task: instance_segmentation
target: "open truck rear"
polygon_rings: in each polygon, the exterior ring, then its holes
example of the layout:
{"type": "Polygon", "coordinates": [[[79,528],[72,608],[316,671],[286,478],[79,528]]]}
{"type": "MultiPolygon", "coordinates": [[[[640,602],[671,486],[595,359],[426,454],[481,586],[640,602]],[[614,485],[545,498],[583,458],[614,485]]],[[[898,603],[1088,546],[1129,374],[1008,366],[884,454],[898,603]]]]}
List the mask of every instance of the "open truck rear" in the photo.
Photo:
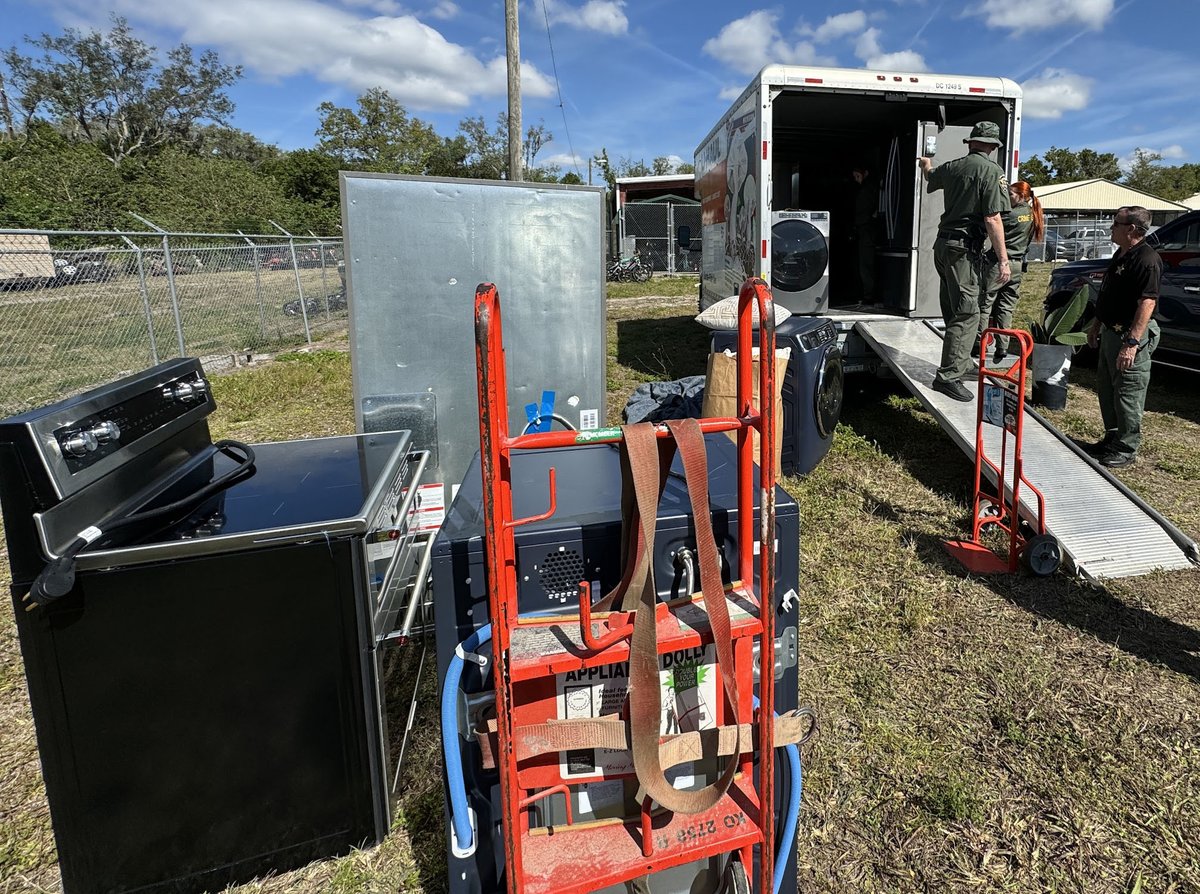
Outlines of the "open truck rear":
{"type": "Polygon", "coordinates": [[[852,332],[855,321],[881,315],[939,318],[938,281],[931,252],[943,206],[942,192],[926,194],[917,159],[935,148],[935,165],[966,154],[964,139],[976,122],[995,121],[1005,142],[994,157],[1010,181],[1016,180],[1021,114],[1021,89],[1005,78],[770,65],[762,69],[695,150],[696,192],[702,203],[701,309],[734,293],[747,275],[758,275],[771,284],[776,301],[795,313],[829,316],[838,328],[848,371],[875,368],[874,353],[852,332]],[[850,173],[860,165],[873,173],[868,188],[877,188],[873,262],[875,286],[868,302],[860,284],[855,230],[856,185],[850,173]]]}

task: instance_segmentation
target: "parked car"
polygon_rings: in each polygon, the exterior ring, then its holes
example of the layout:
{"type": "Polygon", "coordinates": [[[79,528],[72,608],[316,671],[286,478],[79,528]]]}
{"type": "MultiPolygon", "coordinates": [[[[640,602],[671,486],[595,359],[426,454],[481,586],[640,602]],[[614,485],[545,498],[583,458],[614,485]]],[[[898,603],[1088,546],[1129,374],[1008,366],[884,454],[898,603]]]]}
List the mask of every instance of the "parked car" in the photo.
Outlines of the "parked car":
{"type": "Polygon", "coordinates": [[[1076,260],[1111,257],[1115,250],[1115,246],[1111,241],[1111,234],[1107,226],[1095,226],[1081,227],[1070,231],[1064,236],[1060,236],[1055,247],[1055,254],[1049,256],[1059,259],[1076,260]]]}
{"type": "Polygon", "coordinates": [[[54,260],[55,275],[50,284],[56,286],[70,285],[72,284],[105,282],[114,278],[117,274],[116,268],[110,265],[102,253],[81,252],[68,254],[57,255],[54,260]]]}
{"type": "MultiPolygon", "coordinates": [[[[1162,339],[1154,357],[1155,362],[1172,366],[1179,366],[1200,371],[1200,209],[1183,215],[1148,234],[1145,240],[1161,255],[1163,266],[1160,294],[1155,316],[1162,330],[1162,339]]],[[[1045,304],[1045,310],[1051,310],[1064,304],[1078,288],[1085,285],[1090,287],[1089,304],[1080,323],[1080,328],[1087,328],[1094,316],[1094,305],[1109,262],[1107,258],[1093,258],[1065,264],[1053,269],[1045,304]]]]}
{"type": "MultiPolygon", "coordinates": [[[[189,274],[200,271],[204,265],[199,256],[189,255],[177,255],[173,254],[171,260],[171,272],[175,275],[189,274]]],[[[167,272],[167,264],[165,258],[159,257],[149,261],[146,265],[146,272],[152,276],[165,276],[167,272]]]]}

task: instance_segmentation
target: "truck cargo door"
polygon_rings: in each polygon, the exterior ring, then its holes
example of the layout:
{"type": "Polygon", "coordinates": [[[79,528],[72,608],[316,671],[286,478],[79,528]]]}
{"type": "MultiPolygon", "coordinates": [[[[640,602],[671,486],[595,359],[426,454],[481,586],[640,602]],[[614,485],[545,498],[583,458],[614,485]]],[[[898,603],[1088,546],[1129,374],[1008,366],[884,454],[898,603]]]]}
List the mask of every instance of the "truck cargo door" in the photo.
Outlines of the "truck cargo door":
{"type": "Polygon", "coordinates": [[[913,273],[909,281],[908,315],[920,317],[936,317],[941,315],[939,296],[939,278],[935,268],[932,248],[936,238],[939,221],[944,210],[944,195],[942,191],[926,193],[926,180],[921,176],[916,158],[926,153],[927,141],[931,138],[936,140],[935,166],[965,156],[969,150],[963,141],[971,132],[971,126],[947,126],[940,131],[935,122],[921,122],[916,129],[917,144],[913,156],[913,163],[917,168],[914,187],[914,205],[912,257],[910,269],[913,273]]]}

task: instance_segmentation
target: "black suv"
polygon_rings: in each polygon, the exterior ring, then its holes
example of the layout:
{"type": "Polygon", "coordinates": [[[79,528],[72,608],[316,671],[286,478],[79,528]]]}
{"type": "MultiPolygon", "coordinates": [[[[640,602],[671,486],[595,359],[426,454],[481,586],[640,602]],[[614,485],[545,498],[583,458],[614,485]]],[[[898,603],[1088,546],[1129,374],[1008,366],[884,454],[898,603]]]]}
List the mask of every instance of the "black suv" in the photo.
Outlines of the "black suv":
{"type": "MultiPolygon", "coordinates": [[[[1149,234],[1145,240],[1157,250],[1163,262],[1160,296],[1155,315],[1162,331],[1161,342],[1154,355],[1154,362],[1200,370],[1200,209],[1183,215],[1149,234]]],[[[1064,264],[1052,272],[1045,308],[1051,310],[1065,303],[1081,285],[1091,285],[1090,301],[1079,328],[1090,326],[1094,308],[1094,303],[1110,259],[1089,259],[1064,264]]]]}

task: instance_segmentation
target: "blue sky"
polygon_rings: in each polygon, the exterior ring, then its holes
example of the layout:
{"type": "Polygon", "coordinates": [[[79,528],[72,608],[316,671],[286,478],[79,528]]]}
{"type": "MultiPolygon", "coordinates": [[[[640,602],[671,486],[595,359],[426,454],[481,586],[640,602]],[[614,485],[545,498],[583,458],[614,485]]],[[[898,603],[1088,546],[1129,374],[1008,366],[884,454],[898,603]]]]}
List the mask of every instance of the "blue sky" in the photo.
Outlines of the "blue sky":
{"type": "MultiPolygon", "coordinates": [[[[604,147],[614,161],[672,156],[690,163],[694,148],[757,69],[769,62],[1008,76],[1026,90],[1022,156],[1043,152],[1052,145],[1113,152],[1126,159],[1137,146],[1160,152],[1168,164],[1200,160],[1200,115],[1196,114],[1200,59],[1195,50],[1200,8],[1196,0],[870,0],[844,3],[803,0],[774,5],[730,0],[522,0],[520,8],[524,124],[543,123],[555,138],[536,159],[587,175],[587,159],[604,147]]],[[[140,37],[164,50],[180,42],[217,50],[225,62],[244,65],[246,77],[229,92],[238,105],[233,124],[285,149],[313,146],[319,102],[349,105],[369,87],[382,86],[442,135],[452,135],[463,117],[482,114],[490,124],[505,107],[504,0],[23,0],[0,0],[0,46],[20,45],[24,35],[72,27],[105,29],[111,12],[127,17],[140,37]]]]}

